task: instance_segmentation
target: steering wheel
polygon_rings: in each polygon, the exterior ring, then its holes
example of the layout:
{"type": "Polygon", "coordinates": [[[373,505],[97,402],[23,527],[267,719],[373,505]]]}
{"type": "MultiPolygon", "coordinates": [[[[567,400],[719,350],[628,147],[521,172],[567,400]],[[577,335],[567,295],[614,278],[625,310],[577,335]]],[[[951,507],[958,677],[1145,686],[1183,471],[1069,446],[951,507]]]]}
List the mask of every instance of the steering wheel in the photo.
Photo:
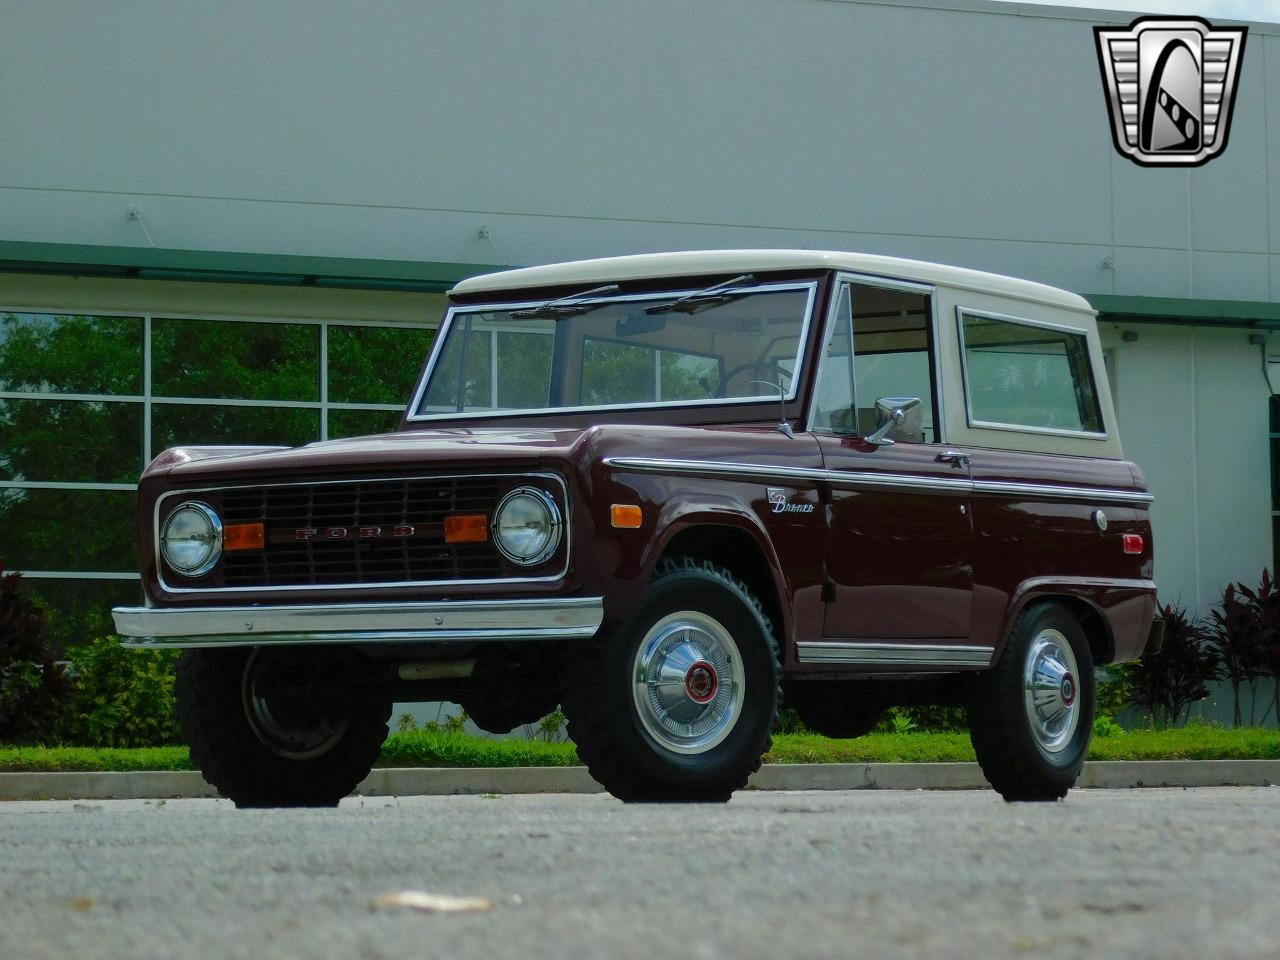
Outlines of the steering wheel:
{"type": "Polygon", "coordinates": [[[759,371],[766,375],[752,378],[768,382],[775,385],[790,378],[790,374],[785,371],[775,360],[752,360],[740,364],[729,371],[723,376],[715,393],[716,398],[727,398],[726,387],[730,380],[746,372],[759,371]]]}

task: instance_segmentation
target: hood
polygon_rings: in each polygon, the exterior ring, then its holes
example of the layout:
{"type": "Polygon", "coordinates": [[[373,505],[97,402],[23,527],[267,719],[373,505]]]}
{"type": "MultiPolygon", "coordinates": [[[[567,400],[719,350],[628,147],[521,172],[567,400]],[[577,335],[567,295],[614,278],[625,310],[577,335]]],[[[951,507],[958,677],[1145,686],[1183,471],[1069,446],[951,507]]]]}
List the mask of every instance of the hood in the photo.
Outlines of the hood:
{"type": "Polygon", "coordinates": [[[184,447],[167,450],[153,462],[144,475],[166,473],[173,482],[185,484],[215,479],[221,483],[233,478],[277,477],[310,477],[322,474],[373,473],[446,469],[455,464],[485,467],[522,466],[569,458],[594,428],[544,429],[452,429],[409,431],[312,443],[302,447],[184,447]]]}

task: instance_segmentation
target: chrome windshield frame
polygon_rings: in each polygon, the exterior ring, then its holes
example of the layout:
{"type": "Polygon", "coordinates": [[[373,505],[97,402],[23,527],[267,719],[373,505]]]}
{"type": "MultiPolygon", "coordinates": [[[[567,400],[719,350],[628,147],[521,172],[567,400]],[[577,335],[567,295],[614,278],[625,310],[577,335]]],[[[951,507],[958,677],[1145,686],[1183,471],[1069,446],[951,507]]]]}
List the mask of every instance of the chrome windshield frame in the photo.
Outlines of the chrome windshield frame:
{"type": "MultiPolygon", "coordinates": [[[[456,319],[463,314],[490,312],[508,312],[535,307],[545,302],[545,298],[529,301],[450,306],[434,340],[427,365],[416,386],[405,417],[407,423],[448,422],[511,417],[540,417],[569,413],[732,406],[778,402],[775,394],[735,398],[719,398],[596,405],[582,405],[528,409],[489,408],[461,413],[420,413],[427,388],[456,319]]],[[[820,280],[811,280],[764,283],[729,289],[757,293],[803,290],[807,293],[790,386],[785,401],[796,401],[803,371],[820,280]]],[[[699,292],[697,288],[574,300],[574,304],[617,303],[673,299],[699,292]]]]}

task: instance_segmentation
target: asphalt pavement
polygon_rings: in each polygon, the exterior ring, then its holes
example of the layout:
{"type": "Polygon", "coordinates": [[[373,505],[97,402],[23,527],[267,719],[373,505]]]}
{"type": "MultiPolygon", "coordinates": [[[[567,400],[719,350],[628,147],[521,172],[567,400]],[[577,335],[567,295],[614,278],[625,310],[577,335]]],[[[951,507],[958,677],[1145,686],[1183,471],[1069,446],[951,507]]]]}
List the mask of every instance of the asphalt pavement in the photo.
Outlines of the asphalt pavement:
{"type": "Polygon", "coordinates": [[[143,958],[494,958],[1087,957],[1275,957],[1280,948],[1280,787],[1077,791],[1056,804],[1007,805],[990,791],[743,792],[726,806],[627,806],[601,795],[354,798],[332,811],[240,811],[219,800],[0,802],[0,959],[143,958]],[[490,909],[429,914],[378,899],[408,891],[482,899],[490,909]]]}

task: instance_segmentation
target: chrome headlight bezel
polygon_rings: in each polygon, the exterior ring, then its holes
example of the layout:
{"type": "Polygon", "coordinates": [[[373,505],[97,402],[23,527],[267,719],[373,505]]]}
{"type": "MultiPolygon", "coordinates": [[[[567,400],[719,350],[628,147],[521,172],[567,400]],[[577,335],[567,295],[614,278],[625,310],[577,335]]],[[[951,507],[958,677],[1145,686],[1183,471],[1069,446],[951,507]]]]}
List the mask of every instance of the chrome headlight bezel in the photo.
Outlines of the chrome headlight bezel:
{"type": "Polygon", "coordinates": [[[520,486],[504,495],[493,512],[492,527],[494,545],[507,560],[522,567],[532,567],[544,563],[554,555],[559,547],[563,536],[563,524],[560,510],[554,498],[547,491],[531,486],[520,486]],[[517,499],[527,499],[536,504],[545,514],[548,529],[545,542],[535,553],[520,553],[504,542],[501,520],[504,511],[517,499]]]}
{"type": "Polygon", "coordinates": [[[183,577],[192,578],[202,576],[214,568],[220,559],[223,551],[223,526],[220,518],[213,508],[200,501],[192,500],[183,502],[168,513],[160,531],[159,541],[161,557],[166,566],[183,577]],[[181,515],[192,511],[203,519],[208,528],[207,552],[196,565],[184,565],[174,559],[169,550],[170,530],[175,520],[181,515]]]}

